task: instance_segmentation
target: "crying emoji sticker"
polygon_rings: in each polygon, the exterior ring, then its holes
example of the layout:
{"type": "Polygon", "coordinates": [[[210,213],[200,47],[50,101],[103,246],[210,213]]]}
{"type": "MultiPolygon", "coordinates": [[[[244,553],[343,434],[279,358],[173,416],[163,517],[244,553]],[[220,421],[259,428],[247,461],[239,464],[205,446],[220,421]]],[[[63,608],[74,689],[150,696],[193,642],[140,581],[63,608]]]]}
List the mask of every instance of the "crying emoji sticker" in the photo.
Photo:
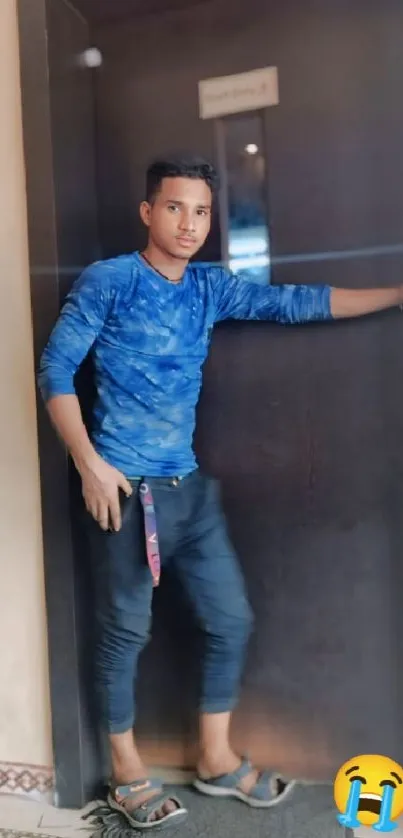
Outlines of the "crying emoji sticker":
{"type": "Polygon", "coordinates": [[[334,799],[339,812],[338,821],[343,826],[353,829],[362,825],[370,827],[380,833],[394,831],[397,827],[396,821],[403,812],[403,768],[397,763],[388,757],[377,755],[364,755],[355,757],[344,764],[338,772],[334,784],[334,799]]]}

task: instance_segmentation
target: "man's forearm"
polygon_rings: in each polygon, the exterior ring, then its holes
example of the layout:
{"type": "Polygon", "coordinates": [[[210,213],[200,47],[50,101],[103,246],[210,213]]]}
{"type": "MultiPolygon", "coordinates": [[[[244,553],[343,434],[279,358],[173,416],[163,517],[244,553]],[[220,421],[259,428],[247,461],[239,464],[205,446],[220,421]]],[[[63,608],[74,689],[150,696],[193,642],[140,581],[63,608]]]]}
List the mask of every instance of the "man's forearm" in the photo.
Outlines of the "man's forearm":
{"type": "Polygon", "coordinates": [[[394,307],[399,306],[403,304],[403,290],[401,286],[394,288],[363,290],[353,290],[332,288],[330,297],[331,313],[334,318],[353,318],[394,307]]]}
{"type": "Polygon", "coordinates": [[[68,449],[79,471],[94,458],[95,452],[82,419],[82,415],[80,405],[76,395],[60,395],[52,398],[47,404],[47,408],[52,422],[57,432],[68,449]]]}

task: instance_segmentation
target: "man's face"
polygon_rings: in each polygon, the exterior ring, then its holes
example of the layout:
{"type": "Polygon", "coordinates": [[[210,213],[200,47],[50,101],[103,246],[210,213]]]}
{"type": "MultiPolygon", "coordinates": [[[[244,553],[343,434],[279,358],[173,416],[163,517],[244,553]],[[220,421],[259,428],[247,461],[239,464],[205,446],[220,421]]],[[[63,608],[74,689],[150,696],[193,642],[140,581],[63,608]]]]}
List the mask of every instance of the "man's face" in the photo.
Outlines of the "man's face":
{"type": "Polygon", "coordinates": [[[145,202],[141,206],[140,212],[143,221],[149,229],[150,239],[160,250],[170,256],[187,261],[202,247],[210,230],[211,222],[212,194],[210,188],[203,180],[181,177],[163,178],[160,189],[151,205],[145,202]]]}

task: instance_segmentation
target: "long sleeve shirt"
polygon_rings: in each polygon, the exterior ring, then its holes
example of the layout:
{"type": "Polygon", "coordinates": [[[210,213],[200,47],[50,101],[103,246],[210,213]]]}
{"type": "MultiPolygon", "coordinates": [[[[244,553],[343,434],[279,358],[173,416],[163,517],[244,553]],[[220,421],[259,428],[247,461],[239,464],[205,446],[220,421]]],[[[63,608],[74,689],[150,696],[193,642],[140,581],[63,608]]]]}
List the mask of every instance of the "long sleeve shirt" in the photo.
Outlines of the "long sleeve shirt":
{"type": "Polygon", "coordinates": [[[197,466],[193,449],[195,414],[201,386],[203,364],[207,356],[212,330],[216,323],[227,319],[272,321],[289,324],[332,319],[329,286],[262,286],[239,279],[222,268],[205,264],[190,264],[181,281],[176,284],[167,280],[145,263],[138,252],[96,263],[85,270],[73,286],[42,355],[38,383],[45,401],[59,395],[75,393],[75,373],[90,351],[95,367],[96,400],[92,441],[97,452],[110,464],[122,471],[128,477],[183,476],[197,466]]]}

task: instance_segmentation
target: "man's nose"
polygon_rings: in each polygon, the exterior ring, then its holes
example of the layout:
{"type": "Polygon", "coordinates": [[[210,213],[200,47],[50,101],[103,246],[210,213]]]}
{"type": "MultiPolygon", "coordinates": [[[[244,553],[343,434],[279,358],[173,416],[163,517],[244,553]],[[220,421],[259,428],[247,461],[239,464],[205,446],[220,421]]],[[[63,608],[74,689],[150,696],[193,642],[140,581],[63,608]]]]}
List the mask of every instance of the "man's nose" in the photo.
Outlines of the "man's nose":
{"type": "Polygon", "coordinates": [[[183,213],[181,217],[180,226],[182,230],[187,232],[191,232],[195,230],[195,223],[193,214],[189,212],[190,213],[183,213]]]}

